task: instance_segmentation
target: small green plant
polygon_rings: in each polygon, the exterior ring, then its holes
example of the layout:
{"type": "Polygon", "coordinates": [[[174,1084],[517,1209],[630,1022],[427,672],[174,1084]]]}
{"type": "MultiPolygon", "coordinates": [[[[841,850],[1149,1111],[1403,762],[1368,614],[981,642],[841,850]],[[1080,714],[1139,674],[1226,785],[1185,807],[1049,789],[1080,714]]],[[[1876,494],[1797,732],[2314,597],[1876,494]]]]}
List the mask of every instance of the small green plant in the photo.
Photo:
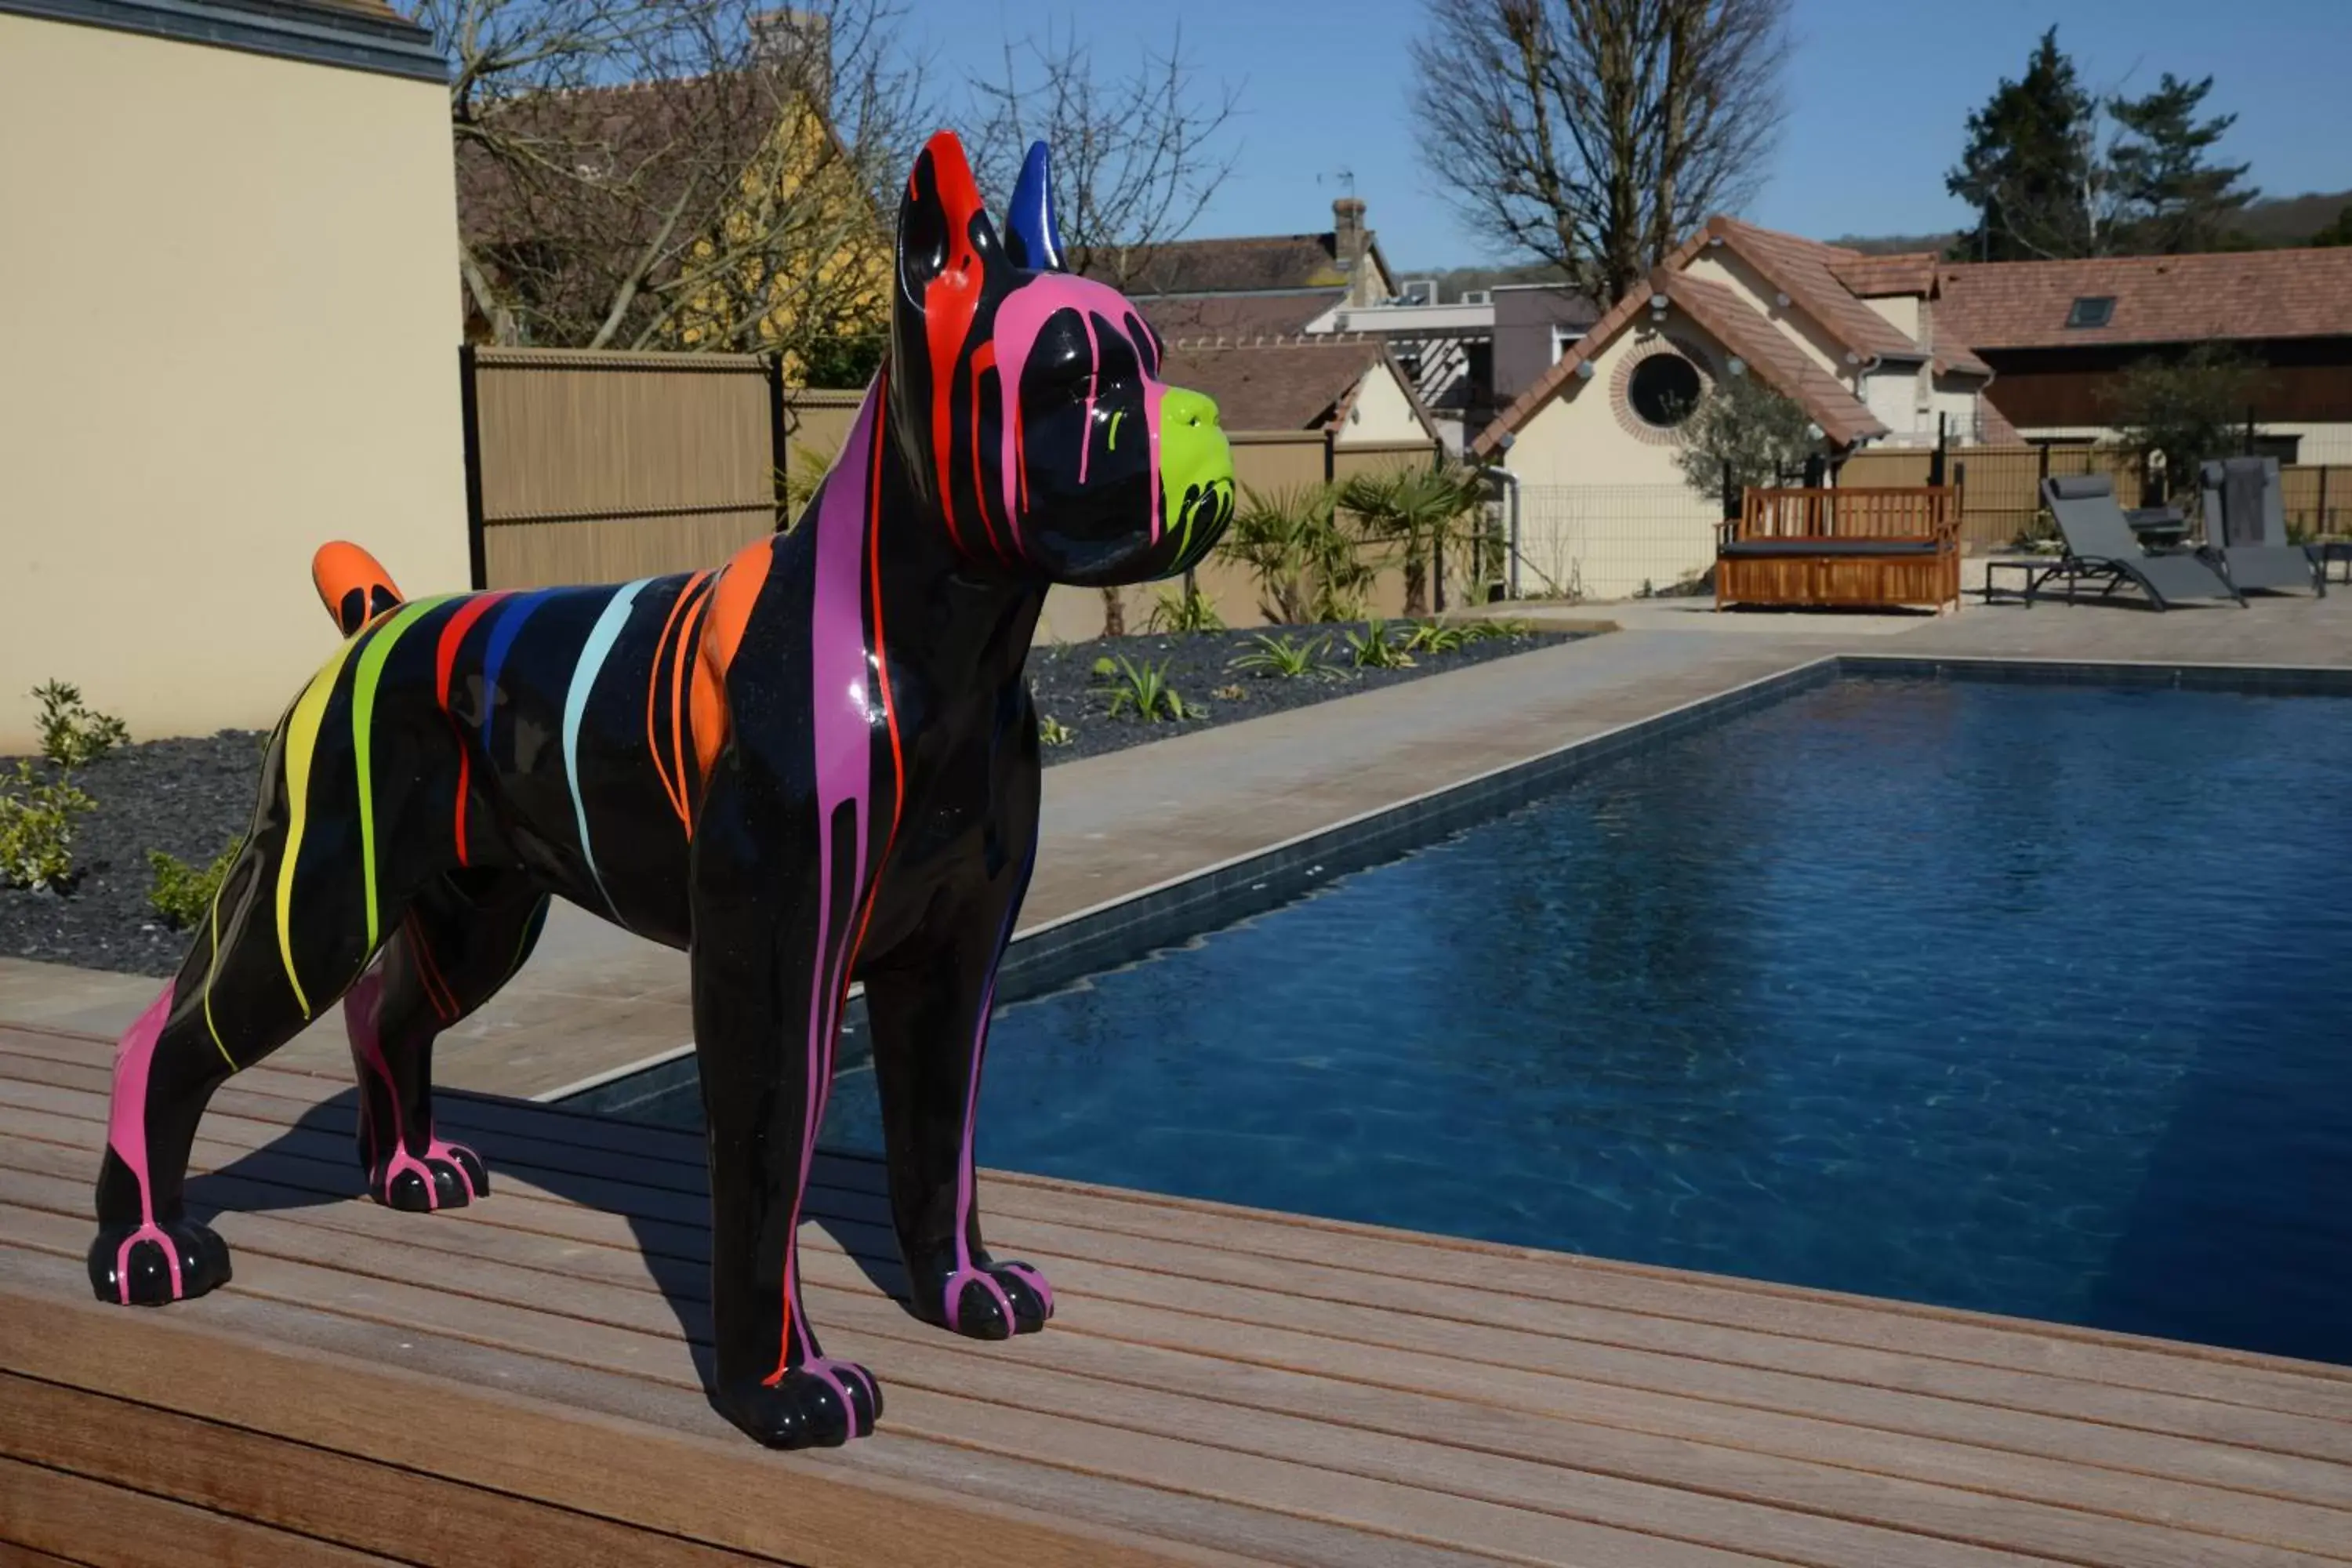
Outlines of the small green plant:
{"type": "Polygon", "coordinates": [[[1237,684],[1234,684],[1212,690],[1212,698],[1223,701],[1237,701],[1245,700],[1248,694],[1246,689],[1237,684]]]}
{"type": "Polygon", "coordinates": [[[1200,716],[1201,710],[1188,704],[1167,680],[1164,663],[1138,665],[1123,656],[1118,659],[1108,711],[1115,717],[1130,712],[1148,723],[1163,719],[1177,721],[1200,716]]]}
{"type": "Polygon", "coordinates": [[[1340,670],[1324,658],[1329,640],[1321,637],[1306,642],[1286,635],[1260,634],[1252,639],[1256,646],[1254,651],[1244,653],[1230,661],[1229,668],[1266,677],[1294,679],[1318,674],[1339,674],[1340,670]]]}
{"type": "Polygon", "coordinates": [[[30,759],[19,759],[14,780],[0,784],[0,879],[21,887],[61,890],[70,878],[76,817],[95,809],[95,802],[64,775],[44,782],[30,759]]]}
{"type": "Polygon", "coordinates": [[[1107,680],[1115,679],[1118,672],[1118,664],[1125,662],[1124,659],[1115,661],[1111,657],[1104,656],[1097,658],[1092,667],[1092,673],[1097,679],[1107,680]]]}
{"type": "Polygon", "coordinates": [[[1224,630],[1224,624],[1208,597],[1193,586],[1159,595],[1146,623],[1147,630],[1153,633],[1189,634],[1224,630]]]}
{"type": "Polygon", "coordinates": [[[1379,669],[1411,668],[1415,662],[1399,641],[1391,639],[1384,621],[1379,617],[1372,617],[1362,631],[1349,629],[1344,634],[1357,668],[1379,669]]]}
{"type": "Polygon", "coordinates": [[[1424,622],[1414,626],[1402,642],[1404,652],[1451,653],[1466,646],[1472,639],[1472,634],[1467,626],[1438,622],[1424,622]]]}
{"type": "Polygon", "coordinates": [[[1048,746],[1057,746],[1068,744],[1074,738],[1074,733],[1068,727],[1051,716],[1047,715],[1040,718],[1038,732],[1041,742],[1048,746]]]}
{"type": "Polygon", "coordinates": [[[221,885],[242,848],[242,838],[233,844],[207,866],[199,868],[161,850],[149,850],[147,857],[153,877],[149,894],[149,903],[173,928],[190,929],[207,913],[221,885]]]}
{"type": "Polygon", "coordinates": [[[1467,641],[1510,640],[1532,636],[1532,624],[1523,619],[1493,619],[1467,623],[1463,627],[1467,641]]]}
{"type": "Polygon", "coordinates": [[[128,729],[120,719],[95,711],[85,706],[79,688],[53,679],[31,692],[41,710],[39,723],[42,754],[61,769],[69,771],[87,765],[117,746],[129,742],[128,729]]]}

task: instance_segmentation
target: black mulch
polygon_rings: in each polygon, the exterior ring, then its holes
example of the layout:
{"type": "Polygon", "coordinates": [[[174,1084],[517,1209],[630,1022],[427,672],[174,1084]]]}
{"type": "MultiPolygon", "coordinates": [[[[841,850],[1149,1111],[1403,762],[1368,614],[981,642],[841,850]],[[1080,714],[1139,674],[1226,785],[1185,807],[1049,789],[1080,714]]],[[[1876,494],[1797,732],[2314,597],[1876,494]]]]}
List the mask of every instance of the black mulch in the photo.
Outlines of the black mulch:
{"type": "MultiPolygon", "coordinates": [[[[248,826],[257,792],[263,733],[231,731],[207,738],[164,740],[119,748],[75,775],[99,807],[78,820],[75,882],[65,895],[0,887],[0,953],[89,968],[162,976],[175,973],[191,938],[165,925],[147,901],[152,879],[146,851],[159,848],[196,865],[208,864],[248,826]]],[[[1339,676],[1280,679],[1235,672],[1230,661],[1255,647],[1255,632],[1222,632],[1097,640],[1034,650],[1028,668],[1041,712],[1068,729],[1070,739],[1044,749],[1046,765],[1102,754],[1149,742],[1311,704],[1568,640],[1553,633],[1486,640],[1444,655],[1417,654],[1411,668],[1347,670],[1339,676]],[[1200,718],[1150,722],[1108,715],[1109,698],[1093,666],[1106,656],[1159,667],[1188,707],[1202,705],[1200,718]]],[[[1328,638],[1326,659],[1345,666],[1349,654],[1340,627],[1316,627],[1282,635],[1328,638]]],[[[0,771],[13,774],[15,760],[0,758],[0,771]]]]}

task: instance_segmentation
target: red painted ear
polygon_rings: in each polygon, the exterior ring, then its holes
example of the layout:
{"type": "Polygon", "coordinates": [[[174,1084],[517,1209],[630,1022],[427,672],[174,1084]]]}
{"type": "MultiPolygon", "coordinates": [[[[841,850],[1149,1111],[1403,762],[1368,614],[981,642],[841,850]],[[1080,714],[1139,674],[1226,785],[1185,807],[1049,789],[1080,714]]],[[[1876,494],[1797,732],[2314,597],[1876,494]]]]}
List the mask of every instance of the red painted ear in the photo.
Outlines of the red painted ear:
{"type": "MultiPolygon", "coordinates": [[[[1000,262],[1000,246],[960,139],[951,132],[940,131],[931,137],[915,161],[902,205],[898,228],[898,270],[901,291],[908,303],[921,308],[929,284],[950,270],[970,269],[983,273],[1000,262]]],[[[971,281],[975,292],[979,277],[971,281]]]]}

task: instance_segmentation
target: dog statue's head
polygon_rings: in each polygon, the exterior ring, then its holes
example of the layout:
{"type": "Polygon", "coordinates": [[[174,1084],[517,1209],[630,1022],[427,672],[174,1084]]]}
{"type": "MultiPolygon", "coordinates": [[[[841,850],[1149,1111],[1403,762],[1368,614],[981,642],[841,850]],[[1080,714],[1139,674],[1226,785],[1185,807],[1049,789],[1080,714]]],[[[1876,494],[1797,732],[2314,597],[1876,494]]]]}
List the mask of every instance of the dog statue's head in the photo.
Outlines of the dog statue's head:
{"type": "Polygon", "coordinates": [[[1234,468],[1213,400],[1160,380],[1162,342],[1119,291],[1064,270],[1045,143],[1033,146],[1013,197],[1003,238],[986,212],[960,140],[941,131],[916,159],[899,215],[888,382],[889,416],[914,482],[939,511],[954,547],[966,560],[1084,584],[1115,584],[1164,577],[1190,569],[1213,546],[1234,511],[1234,468]]]}

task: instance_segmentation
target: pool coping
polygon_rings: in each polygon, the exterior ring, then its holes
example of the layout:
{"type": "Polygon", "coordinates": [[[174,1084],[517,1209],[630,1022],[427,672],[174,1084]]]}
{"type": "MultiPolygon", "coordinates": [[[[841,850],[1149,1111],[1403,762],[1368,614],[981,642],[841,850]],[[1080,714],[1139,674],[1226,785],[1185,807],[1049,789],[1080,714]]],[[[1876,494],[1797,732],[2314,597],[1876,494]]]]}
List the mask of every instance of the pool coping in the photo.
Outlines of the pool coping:
{"type": "MultiPolygon", "coordinates": [[[[1779,703],[1842,679],[1960,680],[2240,691],[2258,695],[2352,696],[2352,668],[2340,667],[1838,652],[1828,654],[1348,817],[1032,926],[1012,938],[998,972],[998,1005],[1010,1005],[1291,902],[1330,880],[1386,861],[1565,787],[1591,770],[1627,754],[1779,703]]],[[[534,1097],[542,1103],[625,1119],[625,1109],[691,1081],[692,1042],[534,1097]],[[601,1107],[588,1102],[599,1091],[634,1079],[635,1091],[601,1107]]]]}

